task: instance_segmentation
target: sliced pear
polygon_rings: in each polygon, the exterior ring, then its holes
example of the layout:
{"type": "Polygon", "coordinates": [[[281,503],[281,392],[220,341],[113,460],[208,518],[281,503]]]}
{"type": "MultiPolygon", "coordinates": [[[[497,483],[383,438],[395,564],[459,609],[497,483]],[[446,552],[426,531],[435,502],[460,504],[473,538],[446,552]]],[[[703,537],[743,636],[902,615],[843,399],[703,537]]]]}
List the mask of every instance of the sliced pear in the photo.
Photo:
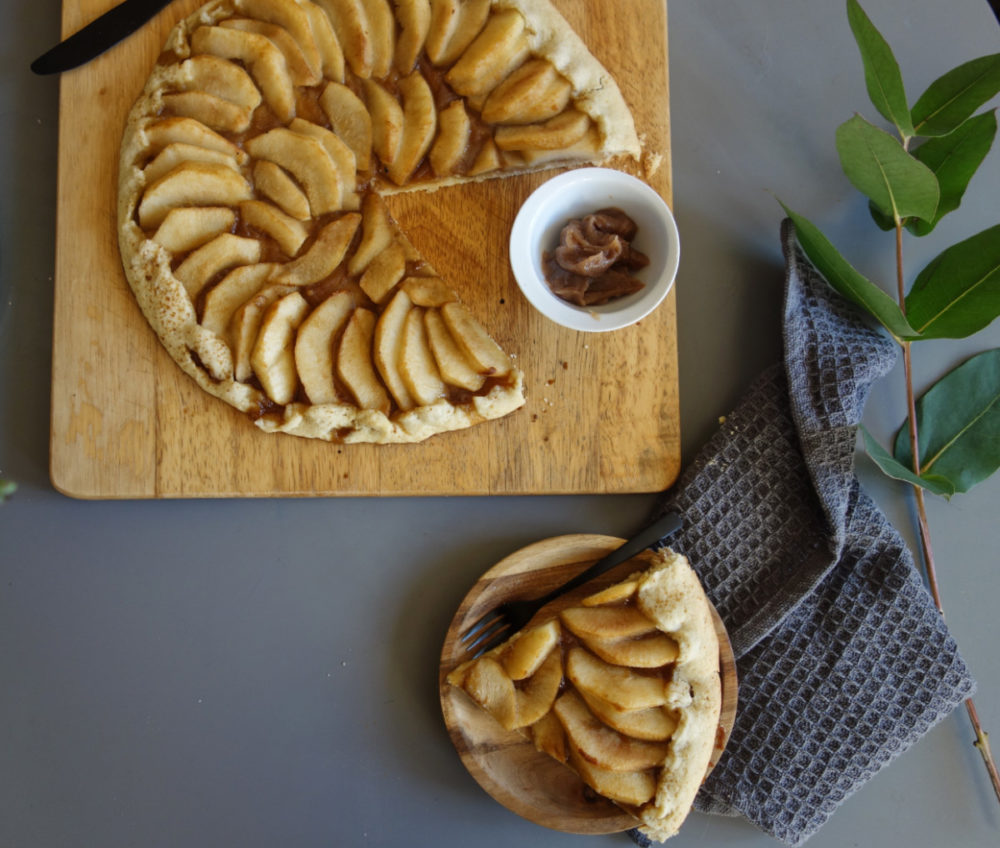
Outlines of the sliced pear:
{"type": "Polygon", "coordinates": [[[636,772],[619,772],[603,769],[587,761],[581,753],[571,745],[567,746],[569,762],[582,778],[595,792],[620,804],[636,807],[640,807],[652,800],[656,791],[656,779],[653,769],[636,772]]]}
{"type": "Polygon", "coordinates": [[[276,273],[275,282],[299,286],[312,284],[331,276],[342,262],[361,220],[361,215],[352,212],[344,215],[325,225],[320,231],[310,247],[299,257],[283,266],[280,272],[276,273]]]}
{"type": "Polygon", "coordinates": [[[145,229],[157,228],[172,209],[184,206],[231,206],[251,197],[251,185],[239,174],[223,163],[187,162],[180,165],[146,188],[138,209],[139,223],[145,229]]]}
{"type": "Polygon", "coordinates": [[[312,137],[295,132],[285,127],[278,127],[246,141],[245,147],[255,158],[269,160],[289,171],[305,189],[313,216],[317,217],[340,209],[342,191],[339,171],[321,142],[312,137]]]}
{"type": "Polygon", "coordinates": [[[241,202],[239,207],[241,219],[247,224],[262,231],[274,239],[284,254],[290,257],[295,257],[309,234],[308,229],[299,221],[268,202],[259,200],[250,200],[241,202]]]}
{"type": "Polygon", "coordinates": [[[431,9],[430,0],[395,0],[395,11],[400,30],[396,43],[394,61],[395,68],[402,75],[409,74],[413,69],[422,50],[429,31],[431,20],[431,9]]]}
{"type": "Polygon", "coordinates": [[[392,67],[395,50],[395,37],[396,23],[388,0],[363,0],[366,15],[372,40],[373,47],[371,76],[381,79],[387,77],[392,67]]]}
{"type": "Polygon", "coordinates": [[[654,707],[636,710],[622,710],[596,696],[580,691],[581,695],[594,715],[611,728],[633,738],[650,741],[666,741],[673,735],[678,723],[676,716],[664,707],[654,707]]]}
{"type": "Polygon", "coordinates": [[[522,727],[536,722],[551,710],[560,690],[563,678],[562,662],[558,651],[551,651],[537,670],[516,693],[517,723],[522,727]]]}
{"type": "Polygon", "coordinates": [[[229,231],[235,222],[235,211],[226,207],[186,207],[171,210],[164,219],[153,236],[153,240],[173,253],[182,253],[190,251],[206,243],[221,233],[229,231]]]}
{"type": "Polygon", "coordinates": [[[431,0],[431,19],[425,45],[427,55],[435,65],[446,66],[455,62],[478,35],[485,24],[489,15],[491,0],[431,0]]]}
{"type": "Polygon", "coordinates": [[[617,665],[638,668],[654,669],[675,662],[679,654],[679,646],[672,638],[665,634],[659,632],[636,638],[606,639],[582,636],[581,640],[592,652],[605,661],[617,665]]]}
{"type": "Polygon", "coordinates": [[[376,327],[374,339],[374,356],[377,369],[400,409],[406,412],[415,406],[415,402],[399,371],[399,354],[402,347],[404,334],[403,330],[409,313],[413,307],[407,294],[400,290],[394,296],[380,317],[376,327]]]}
{"type": "Polygon", "coordinates": [[[372,132],[372,122],[367,108],[362,100],[348,87],[336,82],[331,82],[326,87],[320,97],[320,104],[330,122],[332,129],[350,148],[355,156],[358,171],[367,172],[371,168],[372,132]]]}
{"type": "Polygon", "coordinates": [[[395,236],[395,230],[389,217],[387,208],[377,194],[369,193],[363,199],[361,212],[363,220],[362,238],[348,265],[348,269],[351,274],[360,274],[365,270],[375,257],[393,243],[395,236]]]}
{"type": "Polygon", "coordinates": [[[295,101],[294,86],[284,56],[276,45],[266,37],[260,34],[222,26],[200,26],[191,34],[191,46],[194,54],[209,54],[242,62],[247,68],[263,95],[265,101],[281,122],[287,123],[295,115],[295,101]]]}
{"type": "Polygon", "coordinates": [[[363,84],[364,97],[371,118],[372,134],[372,148],[383,164],[389,167],[399,152],[403,136],[404,124],[403,110],[396,98],[376,81],[364,79],[363,84]]]}
{"type": "Polygon", "coordinates": [[[626,668],[609,664],[592,655],[582,648],[574,647],[566,655],[566,673],[571,682],[582,692],[599,697],[623,710],[630,710],[661,706],[667,702],[667,688],[664,680],[657,676],[638,675],[626,668]]]}
{"type": "Polygon", "coordinates": [[[258,193],[275,204],[283,211],[297,220],[304,221],[311,219],[308,198],[284,169],[272,162],[265,160],[259,160],[254,163],[253,174],[254,183],[258,193]]]}
{"type": "Polygon", "coordinates": [[[174,271],[174,276],[181,281],[193,301],[208,282],[220,272],[238,265],[254,264],[260,261],[261,245],[257,239],[245,238],[228,233],[223,233],[190,253],[174,271]]]}
{"type": "Polygon", "coordinates": [[[514,685],[498,662],[490,656],[484,656],[475,662],[466,676],[465,689],[476,701],[506,729],[511,730],[517,727],[517,705],[514,685]]]}
{"type": "Polygon", "coordinates": [[[461,303],[451,302],[441,307],[441,314],[452,336],[480,374],[491,376],[502,376],[509,373],[512,367],[509,357],[489,335],[479,322],[475,319],[461,303]]]}
{"type": "Polygon", "coordinates": [[[308,302],[296,291],[286,295],[269,306],[262,319],[259,334],[251,356],[251,365],[267,395],[277,404],[287,404],[293,400],[298,383],[293,347],[297,328],[309,311],[308,302]]]}
{"type": "Polygon", "coordinates": [[[437,113],[434,101],[434,96],[427,82],[419,72],[416,71],[398,81],[398,86],[402,99],[402,133],[395,157],[387,162],[389,178],[399,185],[403,185],[427,153],[434,139],[437,126],[437,113]]]}
{"type": "Polygon", "coordinates": [[[237,381],[244,382],[254,375],[251,361],[252,353],[258,337],[263,316],[268,307],[280,298],[295,291],[294,287],[281,285],[267,284],[236,310],[230,323],[229,333],[234,354],[234,376],[237,381]]]}
{"type": "Polygon", "coordinates": [[[289,32],[314,75],[318,76],[322,68],[320,52],[317,46],[314,29],[309,15],[304,6],[294,0],[236,0],[235,5],[236,9],[249,18],[267,22],[278,26],[289,32]]]}
{"type": "Polygon", "coordinates": [[[387,299],[388,295],[404,275],[406,268],[406,255],[403,247],[397,242],[393,242],[389,246],[379,253],[375,257],[365,270],[359,281],[360,287],[373,302],[380,304],[387,299]]]}
{"type": "Polygon", "coordinates": [[[247,160],[248,156],[234,144],[194,119],[179,117],[169,117],[158,120],[145,128],[146,146],[154,155],[169,145],[177,143],[194,146],[216,151],[227,155],[241,164],[247,160]]]}
{"type": "Polygon", "coordinates": [[[411,396],[418,405],[425,406],[433,403],[444,395],[446,387],[438,371],[435,359],[429,345],[423,318],[424,309],[419,307],[410,309],[404,322],[402,343],[399,351],[398,370],[411,396]]]}
{"type": "Polygon", "coordinates": [[[466,97],[485,97],[509,74],[523,63],[529,54],[529,45],[525,30],[524,17],[515,9],[508,9],[491,15],[484,28],[445,75],[446,80],[454,91],[466,97]]]}
{"type": "Polygon", "coordinates": [[[500,660],[507,674],[515,681],[521,680],[535,674],[558,643],[561,631],[557,620],[552,619],[545,623],[521,632],[501,652],[500,660]]]}
{"type": "Polygon", "coordinates": [[[221,337],[225,337],[235,312],[265,285],[276,266],[270,262],[237,267],[231,271],[205,294],[201,323],[205,328],[221,337]]]}
{"type": "Polygon", "coordinates": [[[342,83],[345,78],[345,61],[343,52],[331,22],[325,11],[319,6],[307,0],[303,0],[301,4],[308,15],[315,43],[320,55],[322,73],[325,78],[342,83]]]}
{"type": "Polygon", "coordinates": [[[389,396],[377,375],[372,356],[372,344],[377,318],[370,310],[360,308],[355,310],[347,324],[339,347],[337,359],[337,373],[354,397],[360,408],[376,410],[388,415],[391,407],[391,402],[389,396]]]}
{"type": "Polygon", "coordinates": [[[334,353],[336,340],[355,308],[355,298],[347,291],[339,291],[334,293],[313,310],[298,328],[294,350],[295,364],[303,387],[312,404],[336,403],[339,399],[334,379],[335,361],[334,353]]]}
{"type": "Polygon", "coordinates": [[[231,102],[251,112],[262,102],[262,95],[250,75],[238,64],[214,55],[196,55],[181,63],[179,68],[186,90],[199,90],[231,102]]]}
{"type": "Polygon", "coordinates": [[[338,41],[344,53],[345,61],[355,75],[362,78],[371,77],[375,58],[375,46],[366,10],[362,0],[317,0],[329,17],[338,41]]]}
{"type": "Polygon", "coordinates": [[[453,101],[438,114],[438,132],[428,155],[431,166],[436,176],[447,176],[455,173],[468,147],[471,130],[471,122],[462,100],[458,99],[453,101]]]}
{"type": "Polygon", "coordinates": [[[185,162],[200,162],[224,165],[239,173],[239,166],[232,155],[214,150],[180,142],[175,142],[165,146],[158,154],[142,171],[148,186],[164,176],[185,162]]]}
{"type": "Polygon", "coordinates": [[[475,369],[456,342],[440,314],[436,309],[428,309],[424,317],[429,343],[442,378],[447,383],[475,392],[482,388],[486,378],[475,369]]]}
{"type": "Polygon", "coordinates": [[[483,120],[492,124],[502,124],[513,123],[528,124],[546,120],[562,112],[568,106],[572,92],[572,84],[549,61],[542,59],[530,59],[514,71],[495,88],[486,99],[482,111],[483,120]]]}
{"type": "Polygon", "coordinates": [[[577,748],[586,760],[599,768],[616,772],[635,772],[662,765],[669,751],[668,743],[634,739],[608,727],[593,714],[579,695],[571,690],[560,695],[553,706],[553,711],[562,723],[571,745],[577,748]]]}
{"type": "Polygon", "coordinates": [[[568,753],[565,733],[557,717],[550,711],[528,727],[528,733],[533,743],[538,750],[552,757],[560,762],[566,763],[568,753]]]}
{"type": "Polygon", "coordinates": [[[247,18],[232,18],[220,22],[220,26],[261,35],[271,41],[280,51],[285,60],[286,68],[294,86],[309,86],[317,84],[322,78],[317,65],[313,66],[306,57],[301,46],[286,28],[265,21],[247,18]]]}
{"type": "Polygon", "coordinates": [[[483,174],[492,172],[500,168],[501,164],[500,154],[492,138],[487,138],[483,143],[467,173],[471,176],[478,176],[483,174]]]}
{"type": "Polygon", "coordinates": [[[457,293],[438,276],[409,276],[403,282],[400,287],[406,291],[415,305],[425,307],[440,307],[448,303],[458,300],[457,293]]]}
{"type": "Polygon", "coordinates": [[[563,610],[560,617],[570,631],[581,637],[594,637],[604,639],[620,639],[640,636],[657,632],[656,625],[638,609],[633,606],[614,605],[593,607],[576,606],[563,610]]]}
{"type": "Polygon", "coordinates": [[[331,130],[300,118],[296,118],[289,125],[289,129],[317,139],[324,147],[337,169],[341,191],[340,209],[355,210],[360,207],[360,199],[356,191],[356,158],[349,146],[331,130]]]}
{"type": "Polygon", "coordinates": [[[517,152],[526,165],[537,166],[550,162],[564,162],[591,157],[601,149],[602,137],[599,128],[591,122],[582,137],[562,148],[522,149],[517,152]]]}
{"type": "Polygon", "coordinates": [[[251,111],[229,101],[202,91],[185,91],[162,94],[162,100],[165,110],[172,114],[191,118],[217,131],[225,133],[240,133],[249,128],[252,115],[251,111]]]}
{"type": "Polygon", "coordinates": [[[582,606],[597,606],[625,601],[634,595],[638,588],[638,580],[629,579],[617,583],[607,588],[586,597],[580,601],[582,606]]]}
{"type": "Polygon", "coordinates": [[[501,150],[550,150],[560,151],[583,139],[591,125],[591,120],[586,114],[573,107],[548,120],[537,124],[501,126],[494,133],[494,141],[501,150]]]}

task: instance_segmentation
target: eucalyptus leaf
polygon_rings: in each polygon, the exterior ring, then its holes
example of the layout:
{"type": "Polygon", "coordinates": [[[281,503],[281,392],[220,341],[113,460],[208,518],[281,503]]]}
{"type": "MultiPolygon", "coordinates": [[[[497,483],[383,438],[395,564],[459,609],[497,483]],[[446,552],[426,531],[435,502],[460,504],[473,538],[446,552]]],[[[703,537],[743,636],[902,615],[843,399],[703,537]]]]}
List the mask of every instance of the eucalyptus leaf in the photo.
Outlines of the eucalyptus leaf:
{"type": "Polygon", "coordinates": [[[907,319],[923,338],[964,338],[984,328],[1000,315],[1000,225],[996,225],[946,249],[934,259],[921,271],[905,301],[907,319]]]}
{"type": "Polygon", "coordinates": [[[912,137],[914,133],[910,110],[908,106],[901,71],[890,47],[856,0],[847,0],[847,11],[849,23],[860,52],[863,64],[867,91],[872,103],[882,116],[894,124],[904,138],[912,137]]]}
{"type": "Polygon", "coordinates": [[[939,202],[939,189],[937,179],[931,170],[908,153],[897,139],[856,115],[839,126],[836,132],[836,147],[845,173],[854,186],[871,200],[879,212],[892,218],[894,222],[910,217],[932,220],[939,202]]]}
{"type": "Polygon", "coordinates": [[[949,497],[955,493],[954,488],[949,481],[932,476],[926,477],[918,476],[906,466],[899,462],[880,444],[875,440],[867,430],[862,425],[861,429],[866,451],[870,457],[887,476],[924,488],[938,495],[949,497]]]}
{"type": "Polygon", "coordinates": [[[979,108],[1000,91],[1000,52],[969,61],[948,72],[933,82],[917,101],[912,110],[912,121],[915,134],[922,136],[939,136],[951,133],[979,108]]]}
{"type": "Polygon", "coordinates": [[[895,229],[895,223],[891,216],[882,213],[872,201],[869,201],[869,211],[872,218],[879,228],[885,231],[889,231],[895,229]]]}
{"type": "Polygon", "coordinates": [[[846,298],[863,308],[885,327],[898,340],[914,340],[920,336],[910,324],[897,303],[880,288],[857,271],[837,250],[813,223],[781,204],[795,226],[797,239],[804,252],[816,268],[833,288],[846,298]]]}
{"type": "MultiPolygon", "coordinates": [[[[939,380],[918,400],[916,407],[921,477],[930,476],[948,480],[957,492],[965,492],[1000,468],[1000,347],[973,356],[939,380]]],[[[905,466],[912,467],[913,459],[908,427],[904,426],[897,435],[893,451],[894,459],[905,466]]]]}
{"type": "Polygon", "coordinates": [[[997,122],[995,110],[965,120],[952,133],[930,139],[915,149],[912,155],[932,170],[937,178],[940,188],[940,198],[934,218],[930,221],[914,220],[907,223],[907,227],[914,235],[921,236],[928,234],[945,214],[958,208],[970,181],[992,146],[997,130],[997,122]]]}

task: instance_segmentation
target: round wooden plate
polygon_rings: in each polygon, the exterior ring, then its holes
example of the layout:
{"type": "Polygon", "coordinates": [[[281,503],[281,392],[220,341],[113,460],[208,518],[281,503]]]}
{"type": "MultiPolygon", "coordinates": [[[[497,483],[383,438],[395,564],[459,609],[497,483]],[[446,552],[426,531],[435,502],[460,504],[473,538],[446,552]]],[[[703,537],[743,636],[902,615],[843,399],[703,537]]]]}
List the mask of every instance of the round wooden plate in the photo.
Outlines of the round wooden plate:
{"type": "MultiPolygon", "coordinates": [[[[589,789],[571,769],[535,749],[532,743],[515,731],[505,731],[463,692],[445,682],[447,674],[466,657],[457,637],[486,612],[507,599],[538,597],[574,576],[608,552],[620,546],[626,540],[603,535],[577,534],[546,539],[518,550],[495,565],[480,578],[461,603],[448,629],[441,656],[439,683],[442,711],[449,734],[466,768],[485,791],[510,810],[533,822],[557,830],[580,834],[604,834],[624,831],[639,824],[633,816],[589,789]]],[[[722,683],[722,708],[716,746],[709,769],[718,761],[732,730],[737,705],[737,676],[732,649],[722,621],[715,612],[716,629],[719,636],[722,683]]],[[[635,558],[549,604],[539,615],[544,617],[604,587],[614,584],[638,569],[635,558]]]]}

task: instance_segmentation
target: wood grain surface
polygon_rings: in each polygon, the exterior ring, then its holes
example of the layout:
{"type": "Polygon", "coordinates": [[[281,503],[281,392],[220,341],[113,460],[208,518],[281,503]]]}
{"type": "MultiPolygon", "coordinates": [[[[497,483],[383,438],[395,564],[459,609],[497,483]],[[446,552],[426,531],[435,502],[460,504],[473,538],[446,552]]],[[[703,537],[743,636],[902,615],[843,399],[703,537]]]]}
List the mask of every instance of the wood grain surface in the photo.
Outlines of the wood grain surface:
{"type": "MultiPolygon", "coordinates": [[[[621,538],[590,534],[574,534],[542,540],[512,553],[487,571],[466,594],[449,627],[442,650],[439,671],[439,692],[444,720],[455,748],[472,778],[499,803],[526,819],[552,829],[579,834],[601,834],[622,831],[637,825],[636,819],[611,802],[593,793],[574,772],[538,750],[517,731],[506,731],[462,691],[448,684],[445,677],[467,656],[458,638],[483,615],[507,599],[540,597],[587,568],[598,559],[625,542],[621,538]]],[[[716,631],[719,637],[722,698],[719,731],[709,771],[715,765],[727,745],[737,711],[738,681],[733,653],[723,622],[715,612],[716,631]]],[[[635,557],[547,605],[535,617],[540,621],[602,588],[615,584],[637,569],[635,557]]]]}
{"type": "MultiPolygon", "coordinates": [[[[508,232],[521,202],[555,171],[388,199],[391,211],[420,251],[458,289],[463,299],[526,372],[527,405],[505,419],[407,446],[344,446],[258,431],[243,414],[203,392],[171,360],[140,313],[122,272],[116,237],[117,156],[126,113],[138,95],[172,25],[198,5],[197,0],[177,0],[134,35],[90,63],[61,76],[60,127],[50,451],[51,482],[63,493],[80,498],[131,498],[235,496],[487,494],[648,492],[669,487],[679,470],[675,294],[638,325],[612,333],[581,333],[560,328],[538,317],[518,291],[507,261],[508,232]]],[[[641,177],[671,201],[666,16],[663,0],[619,0],[613,11],[597,0],[554,0],[597,57],[615,75],[632,110],[644,145],[643,163],[618,166],[641,177]]],[[[111,6],[114,0],[80,0],[63,5],[63,32],[72,33],[111,6]]]]}

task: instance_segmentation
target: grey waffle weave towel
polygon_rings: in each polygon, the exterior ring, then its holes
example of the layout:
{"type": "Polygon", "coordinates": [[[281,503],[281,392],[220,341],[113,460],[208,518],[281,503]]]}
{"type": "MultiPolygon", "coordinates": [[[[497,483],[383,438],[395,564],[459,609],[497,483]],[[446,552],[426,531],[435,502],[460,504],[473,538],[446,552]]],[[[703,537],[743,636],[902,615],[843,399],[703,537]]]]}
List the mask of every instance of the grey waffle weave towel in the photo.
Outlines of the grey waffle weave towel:
{"type": "Polygon", "coordinates": [[[682,512],[686,527],[670,544],[688,556],[728,627],[740,677],[740,705],[729,745],[695,801],[696,810],[741,816],[790,846],[805,843],[845,799],[970,695],[975,686],[898,533],[860,487],[853,471],[857,427],[870,386],[894,365],[896,345],[882,333],[867,326],[855,309],[827,286],[796,245],[793,226],[786,220],[781,231],[787,266],[784,317],[785,362],[765,372],[659,506],[682,512]]]}

